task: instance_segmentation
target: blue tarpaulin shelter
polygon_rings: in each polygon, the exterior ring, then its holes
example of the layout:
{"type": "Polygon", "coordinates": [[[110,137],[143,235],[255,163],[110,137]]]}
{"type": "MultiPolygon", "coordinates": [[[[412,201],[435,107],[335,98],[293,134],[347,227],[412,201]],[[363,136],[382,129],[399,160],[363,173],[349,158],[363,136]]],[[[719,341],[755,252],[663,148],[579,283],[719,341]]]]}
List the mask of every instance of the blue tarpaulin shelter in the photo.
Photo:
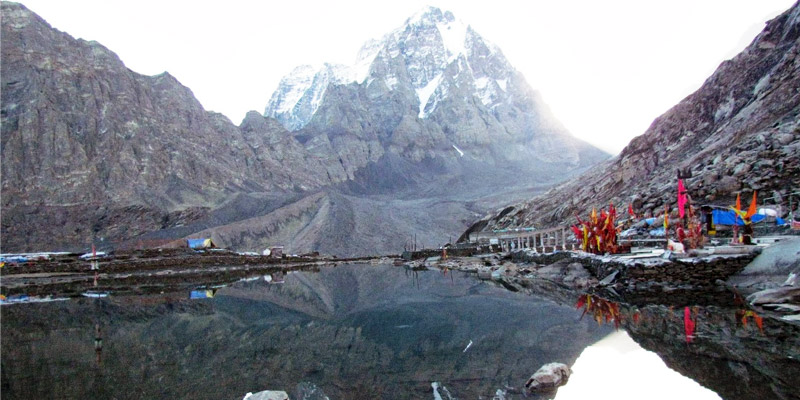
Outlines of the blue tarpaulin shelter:
{"type": "MultiPolygon", "coordinates": [[[[743,226],[744,224],[742,218],[738,216],[731,210],[714,209],[712,212],[713,223],[716,225],[734,225],[743,226]]],[[[763,220],[767,216],[760,214],[756,214],[751,217],[751,221],[754,223],[757,223],[763,220]]]]}
{"type": "Polygon", "coordinates": [[[216,290],[214,289],[199,289],[197,290],[192,290],[190,293],[190,299],[199,299],[212,298],[216,295],[216,290]]]}
{"type": "Polygon", "coordinates": [[[216,247],[212,241],[211,239],[187,239],[188,246],[192,249],[201,249],[212,248],[216,247]]]}

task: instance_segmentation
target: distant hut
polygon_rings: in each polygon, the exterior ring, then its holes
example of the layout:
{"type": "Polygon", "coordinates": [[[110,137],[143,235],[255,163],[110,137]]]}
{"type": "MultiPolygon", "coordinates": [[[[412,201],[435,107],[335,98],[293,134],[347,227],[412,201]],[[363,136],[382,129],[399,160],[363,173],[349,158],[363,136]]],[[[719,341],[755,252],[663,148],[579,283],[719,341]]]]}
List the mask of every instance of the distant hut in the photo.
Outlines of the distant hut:
{"type": "Polygon", "coordinates": [[[275,258],[281,258],[283,255],[284,246],[273,246],[265,249],[262,253],[263,256],[269,256],[275,258]]]}
{"type": "Polygon", "coordinates": [[[199,239],[187,239],[187,243],[189,247],[196,250],[218,248],[217,247],[210,238],[203,238],[199,239]]]}
{"type": "Polygon", "coordinates": [[[275,258],[281,258],[283,255],[284,247],[282,246],[274,246],[270,248],[270,255],[275,258]]]}

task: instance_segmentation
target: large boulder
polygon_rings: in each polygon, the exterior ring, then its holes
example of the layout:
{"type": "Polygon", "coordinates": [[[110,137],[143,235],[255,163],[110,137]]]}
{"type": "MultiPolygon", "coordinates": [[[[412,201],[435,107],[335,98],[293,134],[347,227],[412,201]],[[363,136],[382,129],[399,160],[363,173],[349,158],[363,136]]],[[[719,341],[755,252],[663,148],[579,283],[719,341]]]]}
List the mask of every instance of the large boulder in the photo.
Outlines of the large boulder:
{"type": "Polygon", "coordinates": [[[764,249],[761,254],[757,257],[740,272],[728,279],[727,283],[736,287],[743,291],[748,292],[767,289],[773,289],[783,285],[797,286],[797,280],[789,281],[790,275],[800,276],[800,237],[785,238],[777,243],[764,249]]]}
{"type": "Polygon", "coordinates": [[[766,306],[771,305],[775,306],[783,304],[791,304],[800,305],[800,287],[792,286],[785,286],[777,288],[761,290],[747,297],[747,299],[751,304],[759,306],[766,306]]]}
{"type": "Polygon", "coordinates": [[[568,366],[562,363],[558,363],[554,362],[543,365],[540,369],[536,371],[526,383],[525,386],[528,391],[538,393],[555,391],[557,388],[566,384],[572,372],[568,366]]]}

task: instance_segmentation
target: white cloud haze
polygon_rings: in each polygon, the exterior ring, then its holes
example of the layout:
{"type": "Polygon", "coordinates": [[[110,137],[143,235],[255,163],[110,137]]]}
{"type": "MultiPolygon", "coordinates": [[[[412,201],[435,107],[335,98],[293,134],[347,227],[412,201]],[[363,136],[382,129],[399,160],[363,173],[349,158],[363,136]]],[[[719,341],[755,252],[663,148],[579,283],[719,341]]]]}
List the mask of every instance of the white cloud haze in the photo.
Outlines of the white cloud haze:
{"type": "Polygon", "coordinates": [[[789,0],[677,0],[666,2],[608,0],[604,1],[448,1],[410,0],[391,2],[369,0],[309,1],[210,1],[150,0],[128,1],[88,0],[22,0],[25,5],[48,21],[54,27],[81,39],[96,40],[118,54],[130,69],[148,76],[167,71],[191,89],[205,108],[225,114],[237,125],[249,109],[262,112],[282,76],[298,65],[328,62],[351,64],[362,43],[371,38],[378,38],[401,25],[405,19],[428,4],[449,10],[503,50],[512,65],[524,74],[530,84],[540,92],[557,116],[574,135],[616,154],[632,138],[644,132],[653,120],[699,87],[721,62],[740,52],[763,28],[765,22],[794,4],[789,0]]]}

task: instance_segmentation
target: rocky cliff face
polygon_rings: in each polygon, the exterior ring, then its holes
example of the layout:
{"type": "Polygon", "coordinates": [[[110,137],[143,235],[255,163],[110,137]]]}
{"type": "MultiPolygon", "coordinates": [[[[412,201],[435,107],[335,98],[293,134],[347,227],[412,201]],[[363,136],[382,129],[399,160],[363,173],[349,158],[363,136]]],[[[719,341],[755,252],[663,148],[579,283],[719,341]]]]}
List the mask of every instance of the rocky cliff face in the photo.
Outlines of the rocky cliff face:
{"type": "Polygon", "coordinates": [[[342,180],[345,175],[309,155],[282,126],[255,113],[247,117],[239,129],[222,115],[205,111],[190,91],[167,73],[150,77],[131,72],[115,54],[98,43],[78,40],[53,28],[22,5],[3,2],[2,9],[2,169],[3,243],[5,249],[29,249],[32,242],[49,242],[48,236],[57,237],[57,244],[87,242],[92,236],[129,237],[163,227],[165,222],[193,207],[214,207],[236,192],[308,190],[342,180]],[[120,219],[125,219],[121,232],[120,219]]]}
{"type": "Polygon", "coordinates": [[[206,194],[245,189],[292,188],[295,183],[319,186],[321,182],[305,182],[273,167],[279,162],[271,153],[257,150],[271,138],[252,135],[247,137],[221,115],[206,112],[188,89],[167,73],[151,77],[139,75],[127,69],[116,55],[98,43],[78,40],[56,30],[21,5],[3,2],[3,176],[4,204],[33,204],[44,199],[50,204],[114,201],[163,206],[176,206],[185,203],[182,193],[206,194]],[[265,179],[266,170],[272,170],[272,180],[265,179]]]}
{"type": "Polygon", "coordinates": [[[688,191],[695,202],[730,205],[739,191],[747,196],[757,190],[760,198],[773,197],[776,203],[786,203],[786,196],[800,185],[800,97],[800,56],[800,5],[795,4],[792,8],[768,23],[763,32],[739,55],[722,63],[714,74],[697,91],[655,120],[646,132],[633,140],[618,156],[539,197],[514,205],[506,211],[488,216],[471,229],[490,229],[519,226],[550,226],[567,222],[574,223],[574,214],[584,214],[593,207],[606,207],[610,201],[618,205],[632,203],[638,213],[651,213],[663,210],[664,204],[675,203],[676,169],[690,170],[693,177],[686,181],[688,191]]]}

